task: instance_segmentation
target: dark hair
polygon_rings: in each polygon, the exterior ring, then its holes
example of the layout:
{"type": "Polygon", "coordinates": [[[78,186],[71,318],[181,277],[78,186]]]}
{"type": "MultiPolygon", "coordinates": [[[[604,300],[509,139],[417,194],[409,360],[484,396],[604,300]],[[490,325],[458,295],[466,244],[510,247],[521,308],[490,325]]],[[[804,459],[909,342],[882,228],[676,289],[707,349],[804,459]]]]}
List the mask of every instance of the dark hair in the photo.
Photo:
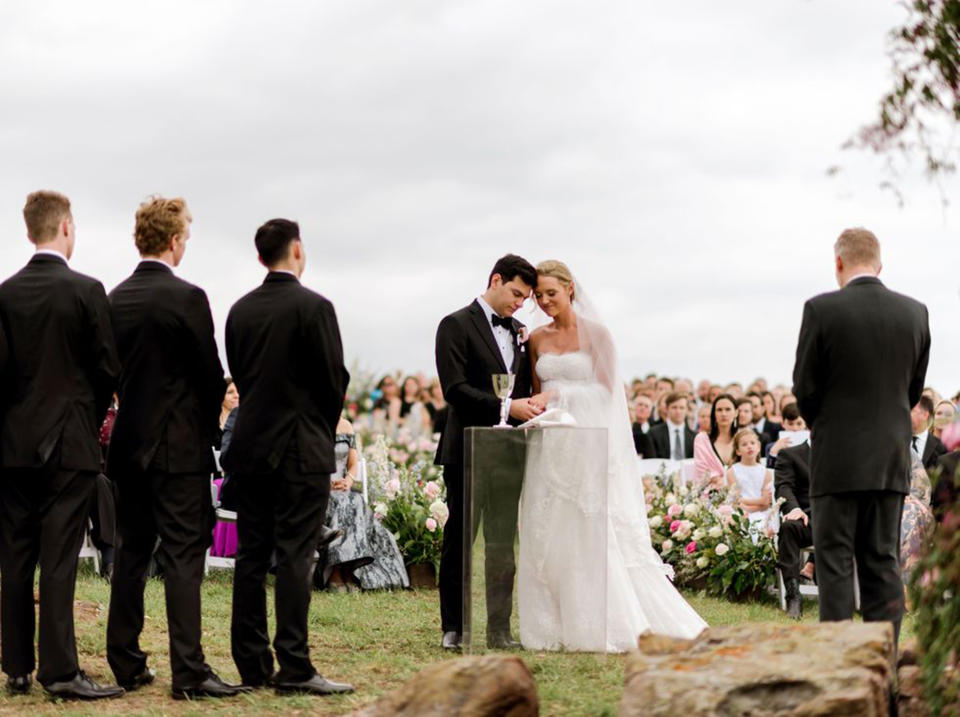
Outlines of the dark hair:
{"type": "Polygon", "coordinates": [[[225,390],[230,388],[229,387],[234,384],[234,380],[230,376],[226,376],[224,380],[225,382],[225,390]]]}
{"type": "Polygon", "coordinates": [[[664,376],[657,378],[657,382],[664,382],[669,384],[671,388],[675,387],[675,383],[674,380],[668,377],[664,376]]]}
{"type": "Polygon", "coordinates": [[[917,404],[921,409],[925,411],[931,416],[933,416],[935,411],[935,407],[932,399],[928,395],[922,394],[917,404]]]}
{"type": "Polygon", "coordinates": [[[796,403],[789,403],[784,408],[781,414],[783,421],[794,421],[800,418],[800,414],[799,409],[796,403]]]}
{"type": "MultiPolygon", "coordinates": [[[[710,432],[709,436],[712,444],[719,436],[719,427],[716,420],[716,408],[719,401],[723,400],[727,400],[736,408],[736,401],[730,394],[722,393],[714,401],[711,407],[710,420],[710,432]]],[[[732,424],[731,424],[729,436],[732,439],[737,429],[736,417],[735,416],[732,424]]]]}
{"type": "Polygon", "coordinates": [[[760,393],[756,391],[749,391],[751,392],[746,393],[746,397],[749,398],[756,397],[761,400],[761,404],[762,402],[762,397],[760,393]]]}
{"type": "Polygon", "coordinates": [[[396,386],[397,382],[393,375],[388,374],[383,376],[377,384],[376,389],[381,392],[381,395],[374,404],[374,409],[386,408],[389,404],[388,400],[383,393],[383,386],[386,381],[389,380],[393,381],[396,386]]]}
{"type": "Polygon", "coordinates": [[[735,401],[735,407],[738,408],[742,405],[746,404],[752,406],[752,401],[746,396],[743,397],[735,401]]]}
{"type": "Polygon", "coordinates": [[[687,401],[687,397],[685,394],[678,392],[672,392],[666,395],[666,405],[669,406],[681,400],[687,401]]]}
{"type": "Polygon", "coordinates": [[[525,284],[535,288],[537,284],[537,270],[527,261],[518,255],[508,254],[498,259],[493,268],[488,279],[488,289],[491,285],[493,276],[498,273],[504,283],[508,282],[516,278],[520,278],[525,284]]]}
{"type": "Polygon", "coordinates": [[[284,259],[288,251],[290,243],[300,239],[300,231],[297,223],[288,219],[276,218],[265,222],[257,231],[255,237],[255,243],[260,259],[267,267],[271,267],[284,259]]]}

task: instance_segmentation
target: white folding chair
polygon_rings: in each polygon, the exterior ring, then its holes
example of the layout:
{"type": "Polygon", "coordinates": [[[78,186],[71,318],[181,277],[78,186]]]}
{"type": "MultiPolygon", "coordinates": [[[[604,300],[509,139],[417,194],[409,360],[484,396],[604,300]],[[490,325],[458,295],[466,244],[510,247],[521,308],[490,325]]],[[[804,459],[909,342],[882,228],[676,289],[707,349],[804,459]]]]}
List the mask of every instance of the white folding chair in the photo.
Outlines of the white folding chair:
{"type": "Polygon", "coordinates": [[[96,573],[99,575],[100,571],[100,555],[99,551],[93,543],[91,533],[93,526],[92,521],[88,518],[84,532],[83,541],[78,556],[78,560],[83,559],[92,559],[96,573]]]}

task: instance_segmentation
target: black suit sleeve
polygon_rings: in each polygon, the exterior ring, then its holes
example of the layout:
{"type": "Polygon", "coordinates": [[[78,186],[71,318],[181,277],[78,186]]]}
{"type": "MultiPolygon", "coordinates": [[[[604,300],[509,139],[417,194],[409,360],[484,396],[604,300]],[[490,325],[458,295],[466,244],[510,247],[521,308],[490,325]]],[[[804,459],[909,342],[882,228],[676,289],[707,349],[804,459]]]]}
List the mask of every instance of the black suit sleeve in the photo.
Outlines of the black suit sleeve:
{"type": "Polygon", "coordinates": [[[931,342],[929,329],[928,314],[926,307],[923,307],[923,319],[921,345],[921,349],[915,370],[909,386],[908,393],[909,402],[911,407],[916,405],[922,394],[929,360],[930,346],[931,342]]]}
{"type": "Polygon", "coordinates": [[[120,367],[110,315],[110,308],[103,286],[98,282],[93,282],[87,297],[87,307],[89,326],[91,332],[90,343],[91,353],[89,365],[89,373],[94,392],[97,426],[101,425],[105,419],[107,410],[110,406],[120,373],[120,367]]]}
{"type": "Polygon", "coordinates": [[[819,413],[822,400],[821,389],[821,357],[818,324],[818,319],[809,300],[805,305],[798,342],[793,378],[794,385],[793,392],[797,399],[798,407],[808,426],[812,427],[819,413]]]}
{"type": "Polygon", "coordinates": [[[334,308],[329,302],[323,301],[313,314],[310,327],[315,355],[323,357],[316,387],[316,398],[318,405],[323,407],[325,418],[331,430],[335,431],[342,410],[349,379],[349,374],[344,365],[342,341],[334,308]]]}
{"type": "Polygon", "coordinates": [[[478,423],[486,423],[490,426],[498,420],[500,409],[500,402],[492,392],[488,393],[471,386],[467,379],[467,336],[455,318],[448,316],[441,321],[436,336],[436,349],[437,369],[445,398],[461,416],[470,417],[478,423]]]}
{"type": "Polygon", "coordinates": [[[211,427],[211,435],[216,437],[219,426],[219,416],[225,391],[224,374],[214,337],[214,326],[207,296],[202,289],[196,288],[190,294],[190,303],[185,313],[188,331],[193,345],[198,353],[198,361],[194,368],[196,384],[199,388],[201,409],[205,424],[211,427]]]}
{"type": "Polygon", "coordinates": [[[800,506],[795,493],[797,469],[794,457],[788,451],[780,451],[777,457],[774,476],[775,493],[776,499],[784,498],[780,508],[781,513],[785,515],[800,506]]]}
{"type": "Polygon", "coordinates": [[[0,378],[1,380],[5,371],[9,355],[9,349],[5,332],[1,323],[0,325],[0,378]]]}

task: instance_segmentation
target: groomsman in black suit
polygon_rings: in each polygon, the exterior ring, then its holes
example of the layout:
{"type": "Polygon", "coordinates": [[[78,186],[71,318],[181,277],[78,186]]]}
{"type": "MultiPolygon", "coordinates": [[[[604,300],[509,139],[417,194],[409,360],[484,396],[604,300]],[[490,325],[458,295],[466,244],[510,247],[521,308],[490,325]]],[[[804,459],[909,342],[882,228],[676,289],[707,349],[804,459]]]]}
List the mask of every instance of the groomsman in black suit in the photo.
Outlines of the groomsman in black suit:
{"type": "Polygon", "coordinates": [[[805,442],[799,445],[784,448],[777,454],[774,478],[776,498],[784,500],[780,507],[782,520],[778,536],[778,563],[784,582],[788,615],[798,620],[802,614],[802,600],[799,587],[801,550],[813,544],[812,512],[810,506],[810,444],[805,442]]]}
{"type": "Polygon", "coordinates": [[[307,260],[297,223],[284,219],[272,219],[259,228],[254,239],[261,263],[269,269],[263,284],[233,304],[225,326],[228,364],[244,403],[237,415],[229,452],[222,459],[235,484],[238,518],[238,545],[234,581],[231,640],[233,656],[244,684],[254,687],[274,686],[279,693],[297,692],[320,695],[354,691],[350,685],[333,682],[318,675],[309,658],[307,621],[314,556],[329,499],[330,476],[335,470],[334,437],[350,375],[344,366],[340,331],[332,303],[299,283],[307,260]],[[265,580],[274,551],[276,555],[276,633],[273,644],[280,668],[275,675],[267,626],[265,580]]]}
{"type": "Polygon", "coordinates": [[[927,308],[915,300],[888,290],[877,277],[881,269],[880,244],[872,233],[860,228],[843,231],[835,245],[835,268],[840,290],[814,297],[805,304],[794,372],[794,391],[802,415],[811,429],[811,501],[815,517],[813,535],[816,548],[821,621],[851,619],[854,608],[854,557],[860,584],[862,614],[866,621],[893,621],[897,634],[905,602],[899,563],[899,534],[902,506],[910,485],[910,410],[921,397],[930,351],[927,308]]]}
{"type": "Polygon", "coordinates": [[[693,445],[696,434],[686,424],[687,399],[684,394],[674,392],[667,395],[665,403],[666,407],[665,421],[651,427],[648,435],[653,447],[654,457],[663,459],[682,460],[693,457],[693,445]]]}
{"type": "MultiPolygon", "coordinates": [[[[518,338],[522,325],[511,317],[531,295],[537,280],[536,268],[517,255],[506,255],[497,261],[489,277],[487,290],[470,304],[445,317],[439,325],[436,336],[436,364],[444,395],[449,407],[448,418],[437,449],[436,463],[443,465],[449,515],[444,531],[439,578],[440,605],[443,649],[460,649],[463,630],[462,598],[463,588],[464,479],[464,429],[473,426],[491,426],[498,422],[501,404],[493,390],[491,374],[512,373],[516,376],[508,411],[513,424],[529,420],[542,412],[543,407],[529,399],[532,383],[528,358],[518,338]]],[[[516,511],[511,516],[497,515],[497,530],[485,529],[488,548],[486,572],[488,579],[495,578],[496,586],[487,585],[488,645],[496,648],[520,647],[510,634],[509,628],[514,572],[513,543],[516,527],[516,511]],[[497,555],[490,556],[490,544],[510,546],[497,555]],[[494,535],[509,531],[508,537],[494,535]]],[[[513,491],[519,500],[520,483],[504,481],[503,489],[513,491]]],[[[516,505],[516,501],[503,498],[502,503],[516,505]]]]}
{"type": "Polygon", "coordinates": [[[143,598],[148,564],[159,536],[157,558],[163,568],[171,662],[172,693],[175,698],[222,697],[238,694],[238,688],[226,684],[206,665],[201,644],[201,582],[214,519],[209,481],[215,467],[213,451],[225,381],[216,346],[211,312],[205,292],[173,274],[185,254],[192,218],[183,198],[151,197],[137,210],[134,237],[141,259],[133,274],[110,293],[111,315],[122,367],[118,392],[119,406],[108,452],[107,471],[118,487],[119,547],[115,563],[107,631],[107,658],[120,685],[132,690],[154,681],[155,676],[138,641],[144,622],[143,598]]]}
{"type": "Polygon", "coordinates": [[[912,430],[911,447],[914,453],[919,456],[924,467],[928,471],[935,468],[940,457],[948,452],[946,447],[940,439],[931,432],[931,420],[935,411],[932,399],[922,394],[917,403],[911,410],[911,418],[912,430]]]}
{"type": "Polygon", "coordinates": [[[99,428],[110,404],[119,369],[106,295],[100,282],[71,270],[68,265],[76,239],[69,199],[55,192],[39,191],[29,195],[23,211],[29,238],[37,250],[27,265],[0,286],[0,466],[0,603],[3,671],[8,675],[8,689],[16,694],[29,691],[34,667],[34,574],[40,563],[38,664],[37,679],[51,695],[63,698],[96,699],[123,695],[123,688],[95,684],[78,666],[73,614],[77,561],[96,477],[100,469],[99,428]]]}

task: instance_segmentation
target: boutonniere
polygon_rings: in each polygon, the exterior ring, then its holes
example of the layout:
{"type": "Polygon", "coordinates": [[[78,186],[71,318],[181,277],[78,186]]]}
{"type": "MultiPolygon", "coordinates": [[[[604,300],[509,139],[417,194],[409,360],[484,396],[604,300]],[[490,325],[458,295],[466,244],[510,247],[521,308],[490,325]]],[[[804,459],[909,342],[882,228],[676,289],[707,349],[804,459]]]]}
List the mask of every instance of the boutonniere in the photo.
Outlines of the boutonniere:
{"type": "Polygon", "coordinates": [[[526,326],[520,326],[518,330],[516,335],[518,344],[522,347],[528,341],[529,337],[529,332],[526,326]]]}

